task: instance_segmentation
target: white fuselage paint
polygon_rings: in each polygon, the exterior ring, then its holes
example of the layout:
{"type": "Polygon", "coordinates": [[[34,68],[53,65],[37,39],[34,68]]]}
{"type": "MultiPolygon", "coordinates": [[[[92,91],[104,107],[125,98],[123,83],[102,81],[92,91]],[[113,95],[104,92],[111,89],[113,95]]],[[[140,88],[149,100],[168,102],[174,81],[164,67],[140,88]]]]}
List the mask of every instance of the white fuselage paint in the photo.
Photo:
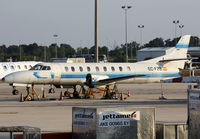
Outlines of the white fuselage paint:
{"type": "Polygon", "coordinates": [[[67,86],[71,86],[80,84],[84,83],[86,79],[86,75],[89,73],[93,75],[96,75],[96,79],[92,79],[95,81],[108,78],[119,77],[134,75],[145,75],[145,76],[133,78],[125,80],[115,82],[115,83],[120,84],[143,83],[158,82],[162,81],[161,80],[173,78],[178,76],[178,69],[170,68],[165,67],[165,70],[162,65],[151,63],[148,64],[144,63],[41,63],[43,64],[38,64],[44,66],[48,66],[52,69],[50,70],[31,70],[23,72],[14,73],[13,76],[10,76],[6,79],[8,83],[13,83],[13,82],[25,84],[51,84],[67,86]],[[97,68],[98,66],[99,70],[97,68]],[[87,69],[90,68],[90,70],[87,69]]]}

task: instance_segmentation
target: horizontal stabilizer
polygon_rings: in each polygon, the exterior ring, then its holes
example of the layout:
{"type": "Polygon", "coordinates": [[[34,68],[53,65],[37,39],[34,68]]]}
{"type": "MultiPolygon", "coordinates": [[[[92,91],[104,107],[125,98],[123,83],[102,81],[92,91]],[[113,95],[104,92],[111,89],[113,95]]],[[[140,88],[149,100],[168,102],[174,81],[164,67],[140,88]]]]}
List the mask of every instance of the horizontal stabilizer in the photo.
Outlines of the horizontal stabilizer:
{"type": "Polygon", "coordinates": [[[175,61],[186,60],[190,60],[186,58],[180,58],[178,59],[172,59],[160,60],[159,62],[163,63],[172,62],[170,61],[175,61]]]}

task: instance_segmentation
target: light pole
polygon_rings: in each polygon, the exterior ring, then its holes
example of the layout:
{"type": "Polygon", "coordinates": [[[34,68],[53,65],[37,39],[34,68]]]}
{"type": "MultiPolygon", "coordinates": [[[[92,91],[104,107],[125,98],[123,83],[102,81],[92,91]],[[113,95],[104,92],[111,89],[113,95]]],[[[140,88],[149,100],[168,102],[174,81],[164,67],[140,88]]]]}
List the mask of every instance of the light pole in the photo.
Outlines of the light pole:
{"type": "Polygon", "coordinates": [[[56,40],[58,36],[59,35],[55,34],[53,36],[55,39],[55,56],[57,59],[57,40],[56,40]]]}
{"type": "Polygon", "coordinates": [[[179,20],[174,20],[173,22],[175,25],[175,46],[177,42],[176,36],[177,38],[177,25],[179,22],[179,20]]]}
{"type": "Polygon", "coordinates": [[[127,39],[128,36],[127,31],[127,10],[131,8],[131,6],[127,6],[129,5],[125,6],[120,7],[125,10],[125,40],[126,54],[126,62],[128,62],[128,52],[127,39]]]}
{"type": "Polygon", "coordinates": [[[182,35],[182,30],[184,27],[184,25],[182,24],[180,24],[179,27],[181,31],[181,37],[182,35]]]}
{"type": "Polygon", "coordinates": [[[44,46],[44,62],[46,62],[46,46],[44,46]]]}
{"type": "Polygon", "coordinates": [[[140,48],[142,45],[142,30],[144,27],[144,25],[140,24],[141,25],[138,25],[139,30],[140,28],[140,48]]]}
{"type": "Polygon", "coordinates": [[[94,37],[95,41],[95,45],[96,49],[95,58],[97,64],[99,62],[98,57],[98,0],[95,0],[95,22],[94,20],[95,24],[95,39],[94,37]]]}

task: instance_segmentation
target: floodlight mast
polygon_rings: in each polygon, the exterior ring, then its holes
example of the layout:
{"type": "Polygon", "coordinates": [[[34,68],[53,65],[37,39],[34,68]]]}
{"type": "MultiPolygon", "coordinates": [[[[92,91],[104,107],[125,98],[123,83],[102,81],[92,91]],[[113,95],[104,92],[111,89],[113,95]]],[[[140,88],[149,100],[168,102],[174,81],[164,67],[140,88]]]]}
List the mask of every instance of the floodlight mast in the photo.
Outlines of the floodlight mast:
{"type": "Polygon", "coordinates": [[[126,62],[128,62],[128,51],[127,38],[128,37],[127,30],[127,10],[133,7],[131,6],[125,5],[127,6],[122,6],[121,8],[125,10],[125,40],[126,54],[126,62]]]}

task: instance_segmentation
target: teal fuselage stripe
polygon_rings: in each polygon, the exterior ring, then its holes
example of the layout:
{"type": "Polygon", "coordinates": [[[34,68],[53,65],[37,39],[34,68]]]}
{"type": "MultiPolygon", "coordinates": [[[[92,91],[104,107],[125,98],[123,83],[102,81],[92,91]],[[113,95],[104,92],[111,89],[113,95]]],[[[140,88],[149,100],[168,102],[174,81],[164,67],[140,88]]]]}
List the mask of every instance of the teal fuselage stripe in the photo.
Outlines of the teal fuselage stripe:
{"type": "MultiPolygon", "coordinates": [[[[101,75],[105,75],[109,77],[110,78],[122,77],[126,76],[137,75],[144,75],[146,76],[136,77],[139,78],[162,78],[166,77],[165,78],[173,77],[172,78],[180,77],[180,76],[177,72],[175,73],[168,73],[170,72],[166,73],[145,73],[140,72],[136,73],[127,73],[121,74],[117,73],[115,74],[111,73],[113,74],[109,73],[92,73],[90,74],[101,75]]],[[[61,75],[61,79],[77,78],[86,78],[86,75],[89,73],[74,73],[76,74],[70,73],[62,73],[61,75]]]]}

